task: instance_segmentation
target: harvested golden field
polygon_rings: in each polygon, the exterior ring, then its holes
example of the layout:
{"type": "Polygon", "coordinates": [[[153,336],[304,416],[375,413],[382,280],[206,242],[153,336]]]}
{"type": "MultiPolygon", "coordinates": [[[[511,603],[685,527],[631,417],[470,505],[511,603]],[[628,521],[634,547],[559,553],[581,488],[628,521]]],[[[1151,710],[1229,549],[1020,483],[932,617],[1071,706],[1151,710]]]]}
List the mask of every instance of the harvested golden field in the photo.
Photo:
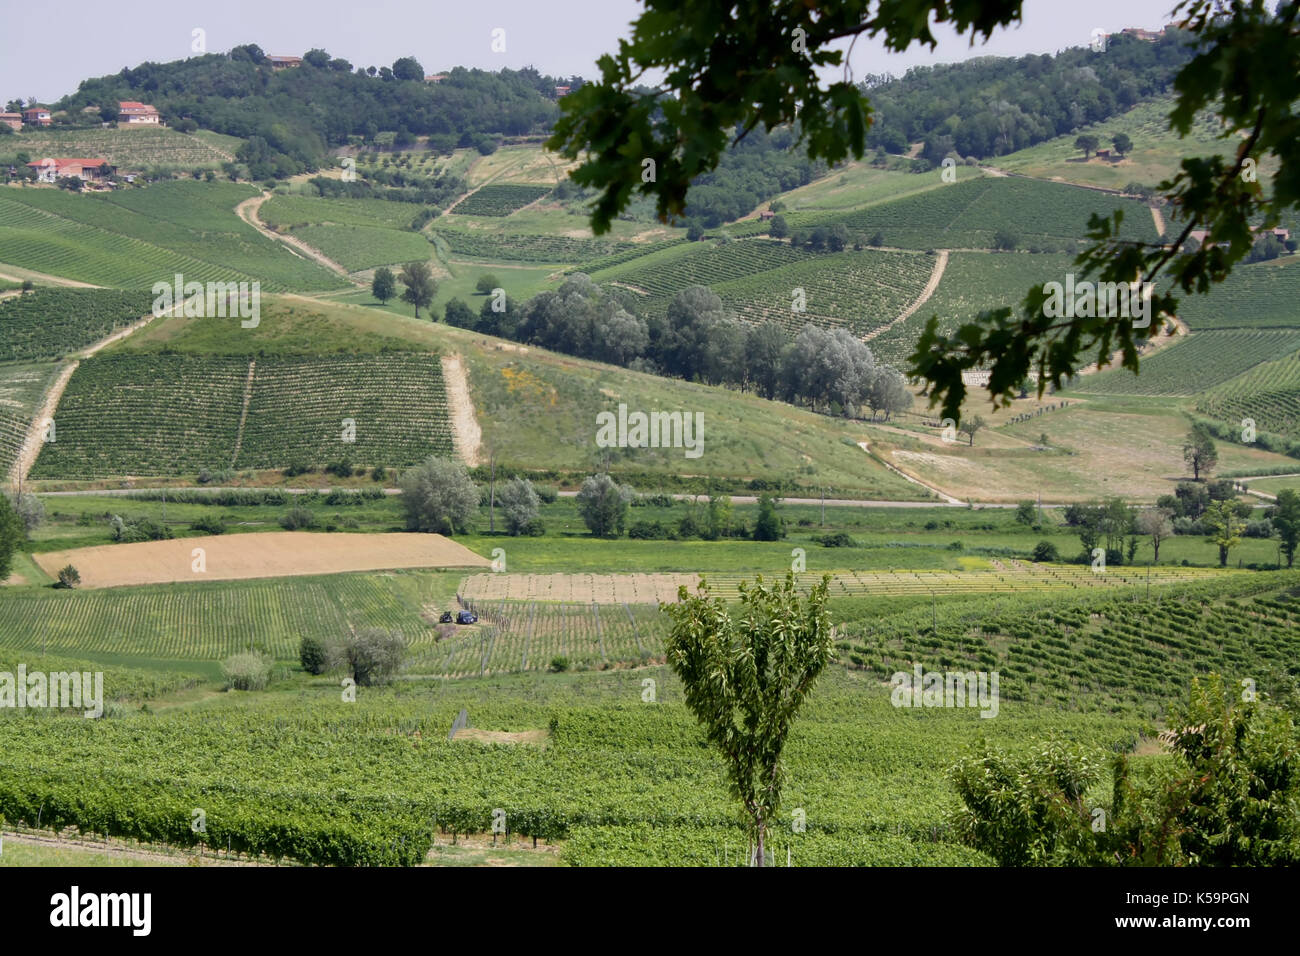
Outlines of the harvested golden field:
{"type": "Polygon", "coordinates": [[[69,563],[79,570],[83,589],[159,583],[313,575],[406,568],[489,567],[491,562],[442,535],[393,533],[363,535],[295,532],[263,532],[98,546],[34,555],[36,562],[52,576],[69,563]]]}

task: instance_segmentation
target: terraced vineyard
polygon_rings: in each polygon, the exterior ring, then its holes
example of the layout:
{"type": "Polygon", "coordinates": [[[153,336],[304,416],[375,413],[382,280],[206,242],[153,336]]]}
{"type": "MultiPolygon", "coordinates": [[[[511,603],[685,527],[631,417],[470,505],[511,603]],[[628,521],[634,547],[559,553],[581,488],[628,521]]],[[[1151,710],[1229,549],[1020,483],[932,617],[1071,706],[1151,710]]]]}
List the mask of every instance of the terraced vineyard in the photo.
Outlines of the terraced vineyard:
{"type": "Polygon", "coordinates": [[[1174,344],[1142,360],[1140,376],[1123,369],[1118,369],[1082,378],[1071,390],[1087,394],[1192,395],[1225,382],[1261,363],[1295,352],[1300,346],[1300,330],[1246,329],[1196,332],[1187,337],[1186,341],[1174,344]]]}
{"type": "Polygon", "coordinates": [[[1132,710],[1154,719],[1164,716],[1160,701],[1172,687],[1186,687],[1193,677],[1215,671],[1234,681],[1238,676],[1264,681],[1261,661],[1292,661],[1300,651],[1300,601],[1290,588],[1291,577],[1276,573],[1268,577],[1247,574],[1225,583],[1200,585],[1200,592],[1180,590],[1146,599],[1091,596],[1058,599],[1049,607],[1024,605],[1024,599],[949,601],[885,619],[850,622],[841,627],[842,648],[849,663],[870,669],[883,679],[918,662],[927,669],[999,671],[1003,699],[1102,711],[1132,710]]]}
{"type": "Polygon", "coordinates": [[[873,251],[830,254],[715,285],[713,289],[736,316],[754,324],[775,320],[793,334],[808,321],[823,327],[844,326],[860,336],[893,320],[920,295],[932,273],[935,260],[927,256],[903,253],[873,251]],[[792,311],[792,289],[804,289],[805,312],[792,311]]]}
{"type": "Polygon", "coordinates": [[[552,187],[508,184],[490,184],[482,187],[456,205],[450,214],[496,217],[505,217],[550,193],[552,187]]]}
{"type": "Polygon", "coordinates": [[[435,647],[422,654],[411,666],[415,671],[451,677],[530,670],[548,670],[556,657],[563,657],[568,668],[599,669],[617,662],[639,662],[662,655],[667,621],[656,606],[625,604],[575,604],[501,601],[484,603],[471,602],[467,605],[479,615],[480,623],[472,628],[460,627],[435,647]]]}
{"type": "Polygon", "coordinates": [[[646,249],[646,245],[607,239],[592,239],[530,234],[502,234],[470,231],[452,228],[439,224],[434,229],[436,234],[444,239],[454,254],[496,260],[554,263],[585,263],[596,261],[607,263],[609,256],[624,253],[636,254],[646,249]]]}
{"type": "Polygon", "coordinates": [[[407,466],[432,454],[451,455],[452,438],[440,358],[435,355],[411,353],[350,357],[257,358],[248,413],[236,468],[272,468],[295,462],[321,464],[345,458],[368,465],[407,466]],[[349,444],[342,441],[344,419],[355,422],[355,440],[349,444]]]}
{"type": "Polygon", "coordinates": [[[323,224],[365,226],[406,229],[423,208],[417,204],[379,199],[348,199],[276,194],[258,209],[258,217],[267,225],[273,227],[294,227],[323,224]]]}
{"type": "Polygon", "coordinates": [[[176,169],[216,168],[233,158],[199,138],[166,128],[97,129],[24,131],[19,147],[36,159],[46,156],[67,156],[104,158],[124,172],[154,167],[176,169]]]}
{"type": "Polygon", "coordinates": [[[1245,418],[1253,419],[1257,430],[1300,439],[1300,352],[1293,351],[1287,358],[1262,364],[1204,394],[1197,402],[1197,411],[1235,425],[1245,418]]]}
{"type": "Polygon", "coordinates": [[[1021,248],[1086,238],[1088,218],[1094,213],[1108,216],[1114,208],[1126,211],[1122,237],[1142,241],[1157,240],[1151,213],[1141,203],[1078,187],[1016,177],[988,177],[956,183],[937,189],[843,214],[795,213],[787,217],[792,228],[843,225],[852,232],[870,236],[881,231],[886,246],[910,248],[992,249],[996,231],[1006,230],[1017,236],[1021,248]]]}
{"type": "Polygon", "coordinates": [[[89,359],[74,373],[57,412],[57,442],[44,447],[31,476],[41,478],[93,478],[135,474],[146,475],[194,474],[200,469],[283,467],[293,463],[320,465],[344,459],[367,465],[405,466],[433,454],[449,454],[453,447],[439,357],[420,352],[351,357],[245,357],[123,352],[89,359]],[[355,423],[355,442],[344,442],[345,420],[355,423]],[[247,415],[241,430],[247,389],[247,415]]]}
{"type": "Polygon", "coordinates": [[[153,298],[149,293],[94,289],[42,288],[24,295],[0,301],[0,362],[56,358],[85,347],[138,320],[152,309],[153,298]]]}
{"type": "Polygon", "coordinates": [[[106,354],[83,361],[69,382],[56,413],[57,441],[44,444],[30,475],[34,478],[89,478],[139,474],[196,474],[200,468],[228,468],[238,431],[249,361],[236,357],[196,357],[184,355],[106,354]]]}
{"type": "Polygon", "coordinates": [[[1225,281],[1213,287],[1209,295],[1180,295],[1179,315],[1193,330],[1252,328],[1300,328],[1300,257],[1292,256],[1279,262],[1238,265],[1225,281]]]}
{"type": "Polygon", "coordinates": [[[0,260],[25,268],[115,288],[150,288],[157,281],[171,281],[175,273],[182,273],[187,281],[262,281],[263,292],[325,290],[343,287],[344,281],[325,268],[290,252],[284,245],[261,235],[234,214],[234,205],[258,193],[254,188],[235,184],[176,181],[113,194],[77,195],[54,189],[5,190],[0,199],[0,260]]]}
{"type": "Polygon", "coordinates": [[[384,265],[392,265],[431,259],[434,254],[433,247],[422,234],[388,228],[352,225],[313,225],[292,230],[292,234],[316,249],[351,272],[355,272],[384,265]]]}

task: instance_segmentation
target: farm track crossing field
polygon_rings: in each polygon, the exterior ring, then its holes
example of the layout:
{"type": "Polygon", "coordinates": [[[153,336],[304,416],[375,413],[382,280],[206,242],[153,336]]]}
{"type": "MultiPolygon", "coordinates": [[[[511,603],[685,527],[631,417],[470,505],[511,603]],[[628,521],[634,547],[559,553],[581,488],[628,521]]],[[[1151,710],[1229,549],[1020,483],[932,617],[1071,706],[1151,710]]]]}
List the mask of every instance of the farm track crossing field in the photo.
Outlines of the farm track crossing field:
{"type": "Polygon", "coordinates": [[[0,362],[56,358],[83,348],[137,321],[152,309],[153,298],[150,294],[109,290],[57,288],[42,288],[21,296],[0,301],[0,362]]]}
{"type": "Polygon", "coordinates": [[[505,217],[550,193],[552,187],[509,184],[489,184],[483,186],[460,202],[449,213],[453,215],[505,217]]]}
{"type": "Polygon", "coordinates": [[[318,250],[350,272],[356,272],[375,267],[431,259],[435,249],[422,234],[388,228],[353,225],[311,225],[292,230],[292,235],[318,250]]]}
{"type": "Polygon", "coordinates": [[[56,189],[5,190],[0,196],[0,261],[35,270],[115,288],[151,288],[156,281],[171,282],[175,273],[182,273],[187,281],[261,281],[264,291],[321,291],[343,287],[343,281],[328,270],[298,256],[241,221],[234,213],[236,203],[257,193],[252,187],[235,184],[173,181],[113,194],[75,195],[56,189]]]}
{"type": "Polygon", "coordinates": [[[1071,270],[1071,257],[1059,254],[1002,254],[971,252],[954,252],[949,254],[947,265],[936,291],[917,311],[901,323],[871,340],[870,347],[883,360],[900,365],[906,360],[929,319],[937,314],[941,331],[951,332],[961,325],[974,319],[979,312],[1004,306],[1016,307],[1030,287],[1049,281],[1064,281],[1065,274],[1071,270]]]}
{"type": "Polygon", "coordinates": [[[1300,352],[1294,351],[1282,359],[1261,364],[1202,395],[1197,402],[1197,410],[1219,420],[1236,424],[1247,418],[1254,420],[1257,430],[1300,439],[1300,352]]]}
{"type": "Polygon", "coordinates": [[[1086,394],[1193,395],[1234,378],[1261,363],[1293,353],[1300,348],[1300,331],[1247,329],[1192,332],[1186,339],[1141,360],[1140,376],[1125,369],[1115,369],[1096,375],[1082,377],[1071,390],[1086,394]]]}
{"type": "Polygon", "coordinates": [[[490,562],[443,535],[404,533],[354,535],[296,532],[253,532],[247,534],[116,544],[38,554],[34,559],[53,576],[69,562],[79,569],[84,588],[108,588],[132,585],[327,574],[385,569],[456,567],[487,567],[490,562]],[[193,567],[193,548],[203,548],[206,570],[196,572],[193,567]]]}
{"type": "Polygon", "coordinates": [[[6,476],[19,455],[29,427],[49,383],[56,373],[58,366],[54,364],[2,364],[0,368],[0,476],[6,476]]]}
{"type": "Polygon", "coordinates": [[[421,353],[392,353],[351,357],[257,357],[121,352],[86,359],[74,374],[58,408],[58,442],[45,444],[32,472],[32,477],[85,478],[141,474],[185,474],[204,469],[283,467],[295,463],[320,465],[346,458],[368,465],[405,466],[434,454],[449,454],[453,445],[440,357],[421,353]],[[249,412],[243,417],[246,391],[249,412]]]}

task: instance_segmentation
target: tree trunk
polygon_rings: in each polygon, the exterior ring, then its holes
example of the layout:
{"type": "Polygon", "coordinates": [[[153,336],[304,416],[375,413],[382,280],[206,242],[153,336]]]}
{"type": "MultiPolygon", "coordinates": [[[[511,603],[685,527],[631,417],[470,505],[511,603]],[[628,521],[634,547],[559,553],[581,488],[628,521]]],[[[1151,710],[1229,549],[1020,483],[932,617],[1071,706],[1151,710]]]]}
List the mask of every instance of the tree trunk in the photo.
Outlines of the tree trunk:
{"type": "Polygon", "coordinates": [[[760,867],[765,866],[765,824],[761,816],[756,816],[757,858],[756,866],[760,867]]]}

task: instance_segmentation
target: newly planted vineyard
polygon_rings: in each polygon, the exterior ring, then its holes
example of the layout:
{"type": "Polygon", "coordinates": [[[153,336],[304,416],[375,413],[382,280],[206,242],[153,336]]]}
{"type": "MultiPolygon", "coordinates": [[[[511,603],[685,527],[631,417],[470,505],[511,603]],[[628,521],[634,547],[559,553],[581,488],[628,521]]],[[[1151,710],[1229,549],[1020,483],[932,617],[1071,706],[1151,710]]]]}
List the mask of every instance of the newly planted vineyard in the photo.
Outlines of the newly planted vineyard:
{"type": "Polygon", "coordinates": [[[482,187],[459,203],[451,210],[452,214],[497,217],[507,216],[552,192],[550,187],[540,186],[500,184],[490,184],[482,187]]]}
{"type": "Polygon", "coordinates": [[[89,345],[138,320],[152,309],[153,297],[147,293],[123,292],[112,290],[57,288],[42,288],[25,295],[0,301],[0,362],[30,359],[56,358],[89,345]]]}

